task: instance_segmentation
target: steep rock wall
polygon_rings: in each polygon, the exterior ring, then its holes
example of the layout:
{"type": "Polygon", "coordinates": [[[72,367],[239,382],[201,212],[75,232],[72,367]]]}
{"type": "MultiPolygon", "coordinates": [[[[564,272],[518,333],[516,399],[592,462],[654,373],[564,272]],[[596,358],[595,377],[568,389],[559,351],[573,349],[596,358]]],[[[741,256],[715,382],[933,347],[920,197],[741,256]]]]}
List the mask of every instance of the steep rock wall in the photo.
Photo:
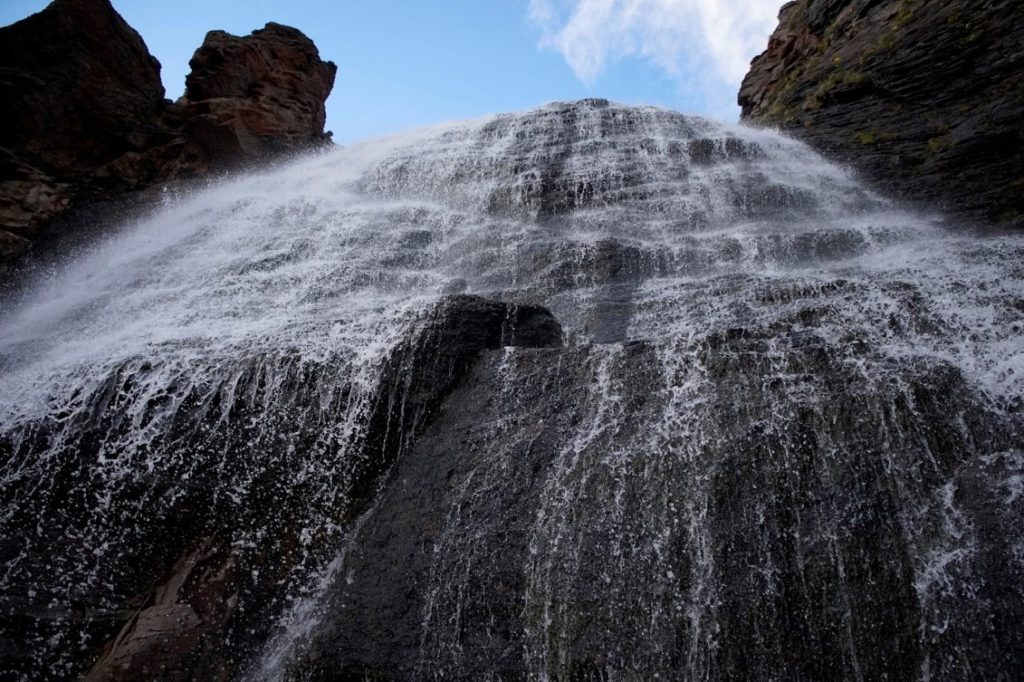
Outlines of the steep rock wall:
{"type": "Polygon", "coordinates": [[[36,532],[6,534],[0,544],[2,561],[9,566],[0,603],[0,679],[76,675],[92,667],[86,678],[93,681],[232,679],[246,656],[268,636],[285,595],[281,594],[290,574],[304,572],[303,529],[325,520],[347,528],[376,495],[380,480],[434,419],[442,400],[464,380],[483,353],[501,348],[556,348],[562,344],[562,328],[547,309],[533,305],[514,305],[470,295],[454,295],[438,301],[389,353],[364,406],[333,362],[310,363],[295,354],[244,358],[224,388],[239,399],[203,396],[189,391],[168,423],[168,436],[152,443],[153,450],[171,452],[187,441],[189,454],[174,471],[146,472],[137,462],[127,468],[135,481],[118,491],[111,514],[125,524],[108,543],[120,559],[103,572],[102,587],[91,580],[75,543],[63,539],[87,527],[97,479],[85,463],[103,444],[131,429],[126,409],[145,401],[138,381],[154,367],[130,364],[116,369],[93,397],[96,419],[76,423],[65,441],[51,422],[31,425],[32,436],[16,442],[0,435],[0,462],[38,459],[32,448],[49,439],[62,442],[61,466],[47,486],[25,486],[6,478],[0,488],[0,503],[25,503],[13,524],[23,528],[33,524],[33,508],[66,520],[38,526],[36,532]],[[338,476],[332,493],[312,519],[304,516],[307,485],[300,460],[315,451],[327,458],[318,476],[338,476]],[[47,580],[74,582],[75,603],[65,608],[40,609],[32,604],[47,580]],[[253,483],[256,496],[240,506],[218,494],[218,478],[224,476],[253,483]],[[11,557],[40,541],[71,549],[36,553],[41,560],[20,571],[11,557]],[[332,424],[350,418],[361,426],[351,444],[332,436],[332,424]],[[258,528],[257,539],[238,540],[240,527],[258,528]],[[276,452],[277,462],[251,455],[256,449],[276,452]],[[75,641],[61,641],[59,633],[71,626],[75,641]],[[344,460],[345,444],[355,445],[352,458],[344,460]],[[193,481],[174,493],[169,491],[180,481],[193,481]]]}
{"type": "Polygon", "coordinates": [[[871,181],[891,193],[924,206],[943,208],[960,221],[993,223],[1015,229],[1024,226],[1024,4],[1013,0],[797,0],[782,7],[779,24],[764,53],[755,58],[738,94],[745,121],[776,126],[852,165],[871,181]]]}
{"type": "MultiPolygon", "coordinates": [[[[4,245],[0,257],[25,250],[42,224],[65,210],[78,189],[90,184],[112,189],[107,168],[141,152],[169,143],[174,133],[163,119],[164,93],[159,74],[160,64],[150,55],[141,37],[104,1],[55,0],[45,10],[0,30],[0,117],[0,239],[4,245]]],[[[136,167],[131,175],[122,171],[114,174],[127,188],[152,178],[156,169],[136,167]]]]}

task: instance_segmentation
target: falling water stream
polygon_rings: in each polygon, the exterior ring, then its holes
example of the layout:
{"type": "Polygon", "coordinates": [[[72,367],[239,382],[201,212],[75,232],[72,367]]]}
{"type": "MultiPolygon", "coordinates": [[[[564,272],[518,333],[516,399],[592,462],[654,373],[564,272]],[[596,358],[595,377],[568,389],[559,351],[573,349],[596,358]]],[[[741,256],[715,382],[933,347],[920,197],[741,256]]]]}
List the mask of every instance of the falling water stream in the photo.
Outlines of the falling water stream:
{"type": "Polygon", "coordinates": [[[128,619],[166,615],[213,624],[233,663],[227,676],[271,679],[380,674],[384,678],[721,679],[921,678],[990,677],[1024,661],[1020,623],[1024,607],[1024,444],[1024,237],[979,235],[902,210],[802,144],[780,135],[650,108],[589,100],[432,128],[325,152],[168,201],[148,218],[124,227],[8,306],[0,322],[0,594],[9,653],[0,668],[25,676],[85,674],[128,619]],[[383,467],[372,463],[368,416],[390,353],[423,326],[437,302],[453,293],[548,309],[565,331],[562,347],[488,349],[424,429],[383,467]],[[204,552],[232,586],[232,615],[222,618],[159,600],[168,575],[204,552]],[[408,552],[389,550],[408,535],[408,552]]]}

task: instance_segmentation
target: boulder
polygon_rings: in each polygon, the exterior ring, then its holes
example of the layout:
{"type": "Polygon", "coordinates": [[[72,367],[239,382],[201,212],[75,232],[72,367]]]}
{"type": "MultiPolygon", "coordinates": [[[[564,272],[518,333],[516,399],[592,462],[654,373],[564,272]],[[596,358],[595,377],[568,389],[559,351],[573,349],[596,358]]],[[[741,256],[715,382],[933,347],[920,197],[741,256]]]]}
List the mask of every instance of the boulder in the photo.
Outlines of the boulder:
{"type": "Polygon", "coordinates": [[[778,25],[765,52],[755,58],[738,94],[745,122],[776,126],[851,165],[876,186],[920,206],[945,210],[962,223],[1024,228],[1024,4],[1011,0],[797,0],[782,7],[778,25]]]}

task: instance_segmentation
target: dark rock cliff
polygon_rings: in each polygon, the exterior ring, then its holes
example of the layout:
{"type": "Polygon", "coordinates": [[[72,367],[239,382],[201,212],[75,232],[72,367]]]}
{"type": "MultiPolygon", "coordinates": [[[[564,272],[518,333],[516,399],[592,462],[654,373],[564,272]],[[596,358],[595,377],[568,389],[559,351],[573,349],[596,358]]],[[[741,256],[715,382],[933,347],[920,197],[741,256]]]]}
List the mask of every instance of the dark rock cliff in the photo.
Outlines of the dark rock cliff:
{"type": "MultiPolygon", "coordinates": [[[[336,366],[308,363],[288,353],[280,357],[246,357],[232,381],[247,400],[231,409],[229,433],[221,432],[222,406],[189,393],[171,422],[169,435],[153,448],[176,448],[175,443],[190,442],[187,468],[199,464],[204,474],[168,507],[145,502],[191,476],[182,468],[166,478],[151,476],[117,498],[115,515],[123,519],[136,515],[145,530],[141,536],[125,531],[116,543],[124,561],[104,575],[105,589],[79,584],[76,602],[70,609],[39,609],[29,605],[39,575],[73,571],[45,552],[30,572],[12,571],[0,602],[0,675],[15,673],[38,679],[48,665],[79,672],[91,665],[87,680],[169,680],[228,679],[239,673],[240,662],[267,637],[282,599],[282,577],[300,563],[297,532],[307,523],[302,519],[303,490],[288,478],[307,451],[324,450],[340,470],[335,452],[343,446],[329,437],[330,413],[350,400],[350,387],[338,381],[336,366]],[[218,498],[215,480],[226,464],[258,481],[259,502],[242,511],[218,498]],[[41,643],[69,622],[79,632],[77,643],[64,645],[61,662],[40,657],[41,643]],[[233,527],[255,521],[265,530],[266,541],[244,549],[232,544],[233,527]],[[290,397],[269,400],[268,371],[286,370],[290,397]],[[280,459],[269,466],[248,456],[254,447],[273,449],[280,459]],[[328,396],[309,387],[336,386],[328,396]],[[101,594],[111,586],[118,596],[101,594]]],[[[338,475],[337,489],[348,501],[326,506],[340,524],[348,524],[374,499],[382,478],[434,419],[444,398],[459,386],[486,352],[505,347],[556,348],[562,344],[562,328],[546,309],[533,305],[513,305],[466,294],[443,298],[388,355],[364,416],[367,431],[354,467],[322,475],[338,475]]],[[[96,397],[95,422],[78,424],[77,437],[67,444],[63,466],[47,489],[8,484],[0,495],[2,502],[29,498],[66,519],[41,530],[51,543],[76,526],[91,502],[68,493],[79,484],[96,485],[83,461],[102,446],[103,438],[126,427],[117,389],[135,391],[130,375],[136,367],[117,368],[96,397]]],[[[0,555],[6,563],[20,548],[37,540],[29,533],[0,540],[0,555]]],[[[17,449],[39,445],[35,437],[17,444],[0,437],[0,456],[5,462],[17,449]]],[[[42,441],[50,437],[50,425],[39,423],[35,433],[42,441]]],[[[31,524],[30,514],[19,514],[18,523],[31,524]]]]}
{"type": "Polygon", "coordinates": [[[133,174],[112,170],[131,156],[170,142],[173,133],[163,120],[164,90],[159,77],[160,64],[149,54],[140,36],[104,1],[57,0],[44,10],[0,31],[0,98],[5,103],[0,112],[0,228],[4,255],[25,249],[42,224],[65,209],[73,197],[89,185],[109,189],[117,181],[129,187],[152,178],[156,169],[135,168],[133,174]]]}
{"type": "Polygon", "coordinates": [[[820,150],[848,162],[886,191],[924,206],[940,207],[961,220],[1024,228],[1024,3],[1011,0],[797,0],[782,7],[779,24],[765,52],[755,59],[738,95],[745,121],[781,127],[820,150]]]}
{"type": "Polygon", "coordinates": [[[623,410],[601,426],[600,448],[622,452],[645,440],[645,425],[663,419],[669,392],[655,347],[641,341],[628,344],[609,366],[599,347],[485,354],[466,381],[441,404],[436,420],[406,452],[345,557],[345,570],[327,592],[318,631],[287,680],[521,679],[537,665],[557,672],[553,679],[602,680],[618,669],[652,680],[651,668],[665,670],[669,679],[739,679],[915,679],[928,657],[939,679],[964,679],[966,663],[950,655],[950,640],[970,652],[970,663],[989,674],[1020,658],[1019,591],[995,575],[1013,560],[998,547],[977,563],[991,578],[949,632],[919,632],[921,605],[914,584],[915,558],[903,539],[894,489],[918,475],[923,489],[954,479],[972,526],[987,537],[1015,537],[1011,511],[987,490],[1003,474],[1000,463],[984,466],[978,452],[1007,447],[1013,437],[975,407],[963,378],[946,366],[916,367],[906,373],[907,387],[880,391],[837,369],[845,360],[818,339],[787,339],[778,347],[823,397],[818,405],[778,400],[767,364],[756,360],[770,335],[748,329],[709,339],[699,354],[720,383],[714,400],[697,409],[708,430],[695,461],[648,451],[646,458],[617,472],[593,450],[574,452],[599,372],[625,389],[617,398],[623,410]],[[712,571],[722,578],[713,598],[718,615],[711,627],[679,615],[689,606],[678,594],[708,589],[706,569],[690,553],[701,541],[724,550],[712,571]],[[574,534],[546,536],[537,529],[556,524],[544,481],[566,477],[574,534]],[[885,470],[874,443],[914,443],[912,459],[938,457],[931,469],[885,470]],[[702,496],[708,536],[678,527],[660,539],[657,527],[702,496]],[[825,455],[824,428],[850,444],[825,455]],[[965,420],[967,431],[936,426],[952,415],[965,420]],[[786,428],[769,427],[763,418],[770,410],[786,428]],[[650,565],[662,567],[645,582],[637,576],[650,565]],[[831,590],[842,585],[845,604],[831,590]]]}
{"type": "Polygon", "coordinates": [[[162,180],[190,177],[326,142],[324,102],[333,85],[336,65],[321,60],[313,42],[296,29],[272,23],[244,38],[217,31],[210,32],[192,60],[186,96],[176,104],[165,99],[158,61],[151,55],[143,41],[106,0],[55,0],[45,10],[0,30],[0,186],[0,262],[27,249],[55,217],[94,198],[140,189],[162,180]]]}

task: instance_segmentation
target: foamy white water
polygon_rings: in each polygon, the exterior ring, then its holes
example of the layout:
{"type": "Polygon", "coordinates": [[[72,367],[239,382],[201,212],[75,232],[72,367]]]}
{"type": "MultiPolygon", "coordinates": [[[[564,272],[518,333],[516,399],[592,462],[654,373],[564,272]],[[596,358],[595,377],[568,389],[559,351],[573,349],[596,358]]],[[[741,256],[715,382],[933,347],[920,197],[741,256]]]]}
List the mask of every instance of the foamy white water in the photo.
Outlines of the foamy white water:
{"type": "MultiPolygon", "coordinates": [[[[646,452],[699,461],[700,454],[672,444],[688,434],[708,438],[691,421],[714,386],[694,349],[710,334],[732,329],[776,330],[780,338],[808,331],[834,349],[865,348],[844,360],[869,381],[887,382],[894,363],[933,362],[956,368],[996,414],[1014,415],[1024,400],[1024,238],[1014,235],[980,238],[899,209],[803,145],[768,131],[729,126],[661,110],[591,104],[560,106],[433,128],[324,153],[183,197],[98,245],[41,289],[32,291],[0,320],[0,527],[6,537],[0,588],[9,593],[31,583],[56,613],[78,599],[116,611],[129,597],[133,556],[155,530],[185,514],[207,534],[219,523],[194,512],[193,496],[238,523],[230,530],[238,557],[267,540],[260,509],[276,494],[284,525],[299,539],[282,578],[297,587],[267,610],[301,633],[313,631],[316,611],[298,588],[344,569],[330,558],[351,531],[352,451],[361,438],[380,363],[437,300],[455,290],[548,307],[565,327],[570,352],[594,350],[595,383],[580,400],[587,418],[557,460],[532,527],[525,610],[542,615],[525,646],[530,671],[555,674],[561,657],[551,632],[569,628],[576,615],[554,597],[565,587],[550,561],[580,562],[574,500],[595,466],[584,454],[607,442],[629,416],[614,369],[626,344],[640,339],[655,346],[671,394],[642,440],[646,452]]],[[[703,522],[709,501],[698,493],[681,502],[699,578],[653,622],[690,622],[692,671],[707,669],[706,631],[715,617],[713,552],[703,522]]],[[[443,547],[465,547],[453,515],[450,534],[440,536],[425,612],[421,665],[456,647],[443,629],[460,555],[443,547]]],[[[83,640],[69,611],[39,633],[38,657],[49,672],[67,674],[83,640]]],[[[915,586],[928,605],[947,568],[973,554],[971,541],[944,541],[921,550],[915,586]]],[[[296,638],[279,634],[259,676],[281,676],[296,638]]],[[[652,521],[651,563],[658,564],[679,521],[652,521]]],[[[640,452],[607,445],[601,461],[613,471],[632,471],[640,452]]],[[[792,370],[770,339],[762,350],[781,377],[792,370]]],[[[906,510],[907,528],[924,522],[930,511],[906,510]]],[[[605,509],[612,527],[631,513],[613,505],[605,509]]],[[[935,513],[954,514],[948,495],[935,502],[935,513]]],[[[620,570],[638,558],[623,547],[620,570]]],[[[651,472],[671,466],[651,455],[651,472]]],[[[946,538],[963,531],[947,524],[946,538]]],[[[465,495],[480,495],[467,481],[465,495]]]]}

